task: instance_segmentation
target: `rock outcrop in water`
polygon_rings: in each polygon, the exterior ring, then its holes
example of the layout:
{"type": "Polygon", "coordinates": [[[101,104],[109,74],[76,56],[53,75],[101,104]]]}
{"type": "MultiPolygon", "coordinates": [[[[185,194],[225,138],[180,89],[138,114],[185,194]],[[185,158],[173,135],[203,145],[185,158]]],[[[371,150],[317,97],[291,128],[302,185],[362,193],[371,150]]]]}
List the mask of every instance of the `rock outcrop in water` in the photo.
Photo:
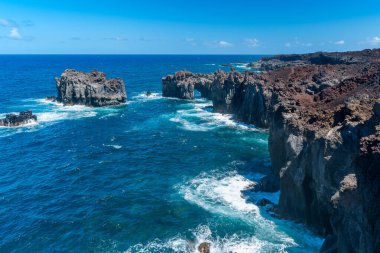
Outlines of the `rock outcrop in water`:
{"type": "Polygon", "coordinates": [[[37,116],[35,115],[33,115],[32,111],[28,110],[30,111],[25,111],[21,112],[17,115],[18,114],[6,114],[6,117],[2,119],[0,119],[0,126],[13,127],[15,127],[27,124],[33,122],[37,121],[37,116]]]}
{"type": "MultiPolygon", "coordinates": [[[[175,75],[163,79],[164,86],[175,85],[179,93],[173,93],[173,96],[181,98],[182,84],[190,91],[203,84],[203,88],[210,90],[201,93],[212,99],[215,111],[234,114],[242,121],[269,128],[269,147],[272,164],[272,172],[279,178],[281,191],[277,214],[283,218],[289,218],[303,223],[316,232],[327,237],[326,241],[322,248],[322,252],[380,252],[380,205],[378,199],[380,192],[380,75],[379,50],[366,50],[361,52],[335,53],[336,62],[326,61],[307,62],[301,65],[296,64],[259,74],[247,72],[242,74],[237,72],[225,73],[220,71],[210,75],[198,75],[187,72],[178,82],[175,75]]],[[[310,55],[288,56],[297,59],[309,59],[310,55]]]]}
{"type": "Polygon", "coordinates": [[[170,75],[162,79],[163,86],[162,91],[164,97],[173,97],[183,99],[194,99],[194,89],[198,90],[202,96],[207,98],[211,98],[211,88],[210,86],[213,79],[211,75],[203,74],[194,74],[188,71],[178,71],[174,75],[170,75]]]}
{"type": "Polygon", "coordinates": [[[114,106],[120,105],[125,103],[127,98],[125,86],[123,80],[119,78],[111,79],[106,79],[106,75],[104,73],[94,70],[90,73],[85,73],[70,69],[67,69],[60,77],[56,79],[57,90],[58,94],[56,100],[57,101],[66,105],[84,105],[93,107],[114,106]]]}

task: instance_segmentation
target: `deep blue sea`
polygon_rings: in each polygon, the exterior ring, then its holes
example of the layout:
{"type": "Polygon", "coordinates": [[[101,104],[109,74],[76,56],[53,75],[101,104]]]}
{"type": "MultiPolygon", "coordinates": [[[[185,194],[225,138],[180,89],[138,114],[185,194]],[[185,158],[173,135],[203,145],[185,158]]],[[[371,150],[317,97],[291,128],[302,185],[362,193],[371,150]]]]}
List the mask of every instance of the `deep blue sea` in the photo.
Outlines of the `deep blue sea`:
{"type": "Polygon", "coordinates": [[[235,62],[238,70],[245,71],[245,65],[238,63],[256,60],[259,56],[165,56],[161,55],[87,56],[2,56],[0,58],[0,117],[7,113],[30,109],[38,116],[38,123],[16,128],[0,128],[0,252],[197,252],[196,247],[201,242],[211,242],[211,253],[223,252],[318,252],[323,240],[309,232],[301,225],[271,217],[267,212],[252,203],[263,196],[276,201],[280,193],[245,195],[242,190],[269,170],[268,133],[264,130],[236,122],[230,115],[212,113],[211,102],[198,97],[193,101],[161,98],[161,77],[183,69],[198,72],[212,72],[218,69],[230,70],[220,64],[235,62]],[[55,103],[48,102],[43,98],[56,94],[54,77],[59,76],[66,68],[74,68],[81,71],[90,71],[95,68],[106,73],[108,77],[122,77],[126,83],[128,102],[125,106],[114,108],[88,108],[81,106],[64,107],[55,103]],[[144,94],[148,91],[154,92],[150,98],[144,94]]]}

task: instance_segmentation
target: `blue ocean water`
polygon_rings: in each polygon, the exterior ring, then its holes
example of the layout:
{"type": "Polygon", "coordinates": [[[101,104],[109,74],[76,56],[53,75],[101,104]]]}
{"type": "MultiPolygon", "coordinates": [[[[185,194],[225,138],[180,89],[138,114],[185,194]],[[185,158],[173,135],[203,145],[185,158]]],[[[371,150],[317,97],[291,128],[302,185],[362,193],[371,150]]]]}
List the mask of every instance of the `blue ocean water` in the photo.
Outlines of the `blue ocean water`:
{"type": "MultiPolygon", "coordinates": [[[[302,225],[273,218],[251,201],[264,196],[276,201],[278,194],[253,194],[247,196],[241,192],[266,172],[270,165],[266,131],[236,122],[231,116],[212,113],[210,109],[211,102],[199,97],[193,101],[183,101],[161,97],[161,77],[182,69],[198,72],[212,72],[218,69],[229,70],[220,64],[235,62],[247,62],[255,60],[259,56],[147,56],[143,55],[115,56],[11,56],[0,56],[0,117],[7,113],[30,109],[39,117],[39,123],[16,128],[0,128],[0,252],[197,252],[196,247],[200,242],[211,242],[211,252],[318,252],[322,240],[306,230],[302,225]],[[116,108],[88,108],[81,106],[64,107],[58,104],[45,101],[44,97],[56,94],[54,77],[58,76],[67,68],[73,68],[83,71],[90,71],[95,68],[106,73],[108,77],[122,77],[126,82],[128,102],[125,106],[116,108]],[[145,96],[146,91],[154,92],[152,97],[145,96]]],[[[244,64],[236,64],[237,69],[246,70],[244,64]]]]}

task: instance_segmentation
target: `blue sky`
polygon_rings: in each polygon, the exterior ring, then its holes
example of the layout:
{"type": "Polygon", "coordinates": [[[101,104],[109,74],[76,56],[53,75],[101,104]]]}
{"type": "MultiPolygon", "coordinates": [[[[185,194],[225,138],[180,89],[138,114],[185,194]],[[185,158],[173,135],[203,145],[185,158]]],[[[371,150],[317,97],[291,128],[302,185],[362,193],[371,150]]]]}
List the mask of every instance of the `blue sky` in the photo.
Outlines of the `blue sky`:
{"type": "Polygon", "coordinates": [[[194,0],[190,1],[170,0],[151,1],[87,0],[0,0],[0,54],[165,54],[263,54],[296,53],[319,51],[341,51],[380,47],[380,0],[345,1],[337,0],[303,0],[296,1],[274,0],[258,1],[238,0],[234,1],[194,0]]]}

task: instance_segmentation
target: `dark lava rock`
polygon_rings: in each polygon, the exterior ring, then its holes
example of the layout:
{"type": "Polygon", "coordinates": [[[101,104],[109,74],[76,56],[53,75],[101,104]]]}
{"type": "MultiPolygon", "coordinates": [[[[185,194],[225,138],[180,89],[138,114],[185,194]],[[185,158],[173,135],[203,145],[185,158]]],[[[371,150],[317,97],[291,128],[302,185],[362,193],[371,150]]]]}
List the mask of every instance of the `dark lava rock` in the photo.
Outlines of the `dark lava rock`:
{"type": "Polygon", "coordinates": [[[211,244],[207,242],[202,242],[198,247],[198,251],[201,253],[210,253],[210,248],[211,244]]]}
{"type": "Polygon", "coordinates": [[[47,96],[45,99],[48,101],[53,101],[54,102],[58,99],[54,96],[47,96]]]}
{"type": "Polygon", "coordinates": [[[1,119],[0,120],[0,126],[14,127],[30,123],[30,122],[37,121],[37,116],[35,115],[33,115],[32,111],[28,110],[30,111],[24,111],[19,113],[19,115],[15,114],[7,114],[5,118],[1,119]]]}
{"type": "Polygon", "coordinates": [[[94,70],[90,73],[80,72],[72,69],[68,69],[58,78],[56,78],[57,92],[58,90],[57,101],[67,105],[84,105],[93,107],[114,106],[120,105],[125,103],[127,98],[125,87],[123,80],[119,78],[111,79],[106,79],[106,75],[104,73],[94,70]]]}
{"type": "Polygon", "coordinates": [[[257,192],[275,192],[279,191],[280,188],[279,179],[277,176],[273,175],[267,175],[259,180],[255,186],[255,187],[252,188],[252,191],[257,192]]]}
{"type": "Polygon", "coordinates": [[[202,97],[211,98],[211,85],[213,81],[213,76],[205,74],[194,74],[188,71],[179,71],[173,75],[169,75],[163,78],[162,77],[162,82],[163,86],[162,93],[164,97],[172,97],[182,99],[194,99],[194,88],[201,92],[202,97]]]}
{"type": "Polygon", "coordinates": [[[320,253],[338,253],[337,241],[337,237],[334,235],[331,235],[327,236],[320,250],[320,253]]]}
{"type": "Polygon", "coordinates": [[[260,199],[260,200],[256,202],[256,205],[260,206],[273,205],[273,202],[265,198],[264,198],[260,199]]]}

